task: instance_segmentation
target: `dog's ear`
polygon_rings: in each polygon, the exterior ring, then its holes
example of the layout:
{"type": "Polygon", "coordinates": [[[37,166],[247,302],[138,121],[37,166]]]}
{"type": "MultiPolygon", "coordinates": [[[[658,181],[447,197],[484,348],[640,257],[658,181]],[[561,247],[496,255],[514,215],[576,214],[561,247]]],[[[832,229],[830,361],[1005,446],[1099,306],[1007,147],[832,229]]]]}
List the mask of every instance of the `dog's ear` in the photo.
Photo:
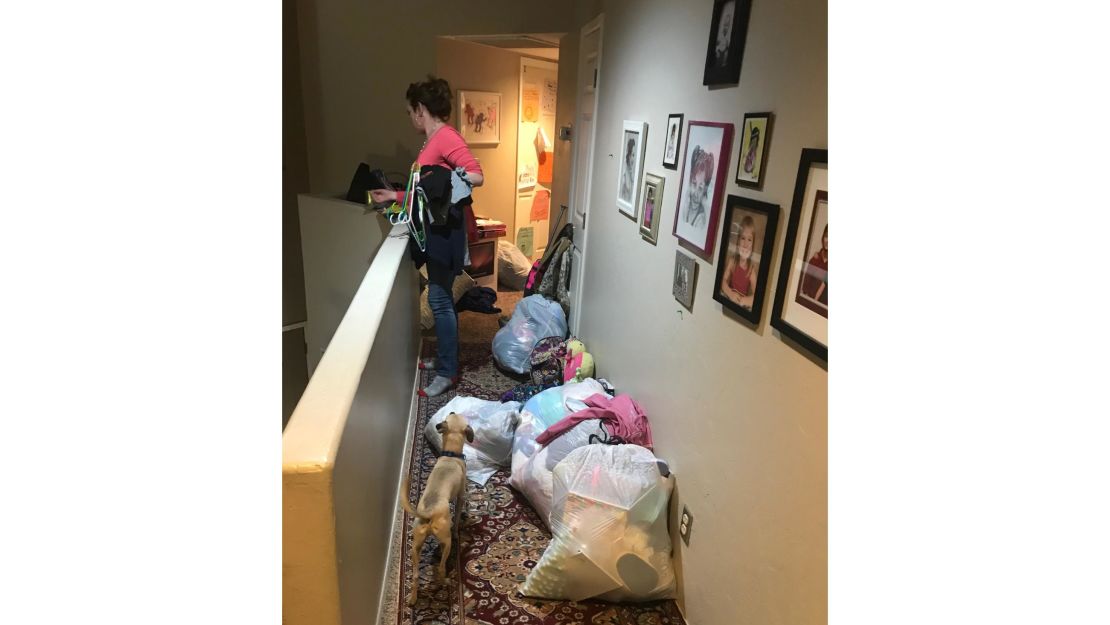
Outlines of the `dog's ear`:
{"type": "Polygon", "coordinates": [[[437,423],[435,427],[436,431],[442,434],[445,432],[446,428],[446,421],[437,423]]]}
{"type": "Polygon", "coordinates": [[[465,430],[465,435],[468,442],[473,443],[474,439],[474,432],[471,426],[468,425],[465,430]]]}

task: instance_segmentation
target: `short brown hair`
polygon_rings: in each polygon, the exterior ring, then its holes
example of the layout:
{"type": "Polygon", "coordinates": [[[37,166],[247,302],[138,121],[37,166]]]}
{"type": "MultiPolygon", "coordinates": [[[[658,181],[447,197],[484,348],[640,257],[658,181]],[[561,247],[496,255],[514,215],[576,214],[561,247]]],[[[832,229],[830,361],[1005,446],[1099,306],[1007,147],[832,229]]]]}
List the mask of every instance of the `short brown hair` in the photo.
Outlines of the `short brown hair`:
{"type": "Polygon", "coordinates": [[[446,121],[450,116],[452,105],[450,86],[446,80],[428,74],[428,80],[410,84],[406,93],[406,98],[411,108],[416,109],[418,104],[423,104],[432,115],[439,119],[446,121]]]}

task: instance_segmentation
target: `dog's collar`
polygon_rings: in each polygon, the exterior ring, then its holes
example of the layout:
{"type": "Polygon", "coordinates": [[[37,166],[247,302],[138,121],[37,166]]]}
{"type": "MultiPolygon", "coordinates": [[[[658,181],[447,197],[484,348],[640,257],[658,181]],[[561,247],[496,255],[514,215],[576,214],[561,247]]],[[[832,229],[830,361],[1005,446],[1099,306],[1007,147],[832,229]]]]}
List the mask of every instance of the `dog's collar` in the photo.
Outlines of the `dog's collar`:
{"type": "Polygon", "coordinates": [[[457,452],[449,451],[442,451],[440,455],[442,457],[444,456],[457,458],[465,460],[463,454],[457,452]]]}

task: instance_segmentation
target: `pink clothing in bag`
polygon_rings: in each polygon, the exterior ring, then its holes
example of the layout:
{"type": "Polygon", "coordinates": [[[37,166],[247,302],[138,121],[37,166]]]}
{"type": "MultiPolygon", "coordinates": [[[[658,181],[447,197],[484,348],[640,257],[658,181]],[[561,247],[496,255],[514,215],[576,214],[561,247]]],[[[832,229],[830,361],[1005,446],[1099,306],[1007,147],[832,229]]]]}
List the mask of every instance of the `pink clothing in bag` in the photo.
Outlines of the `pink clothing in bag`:
{"type": "Polygon", "coordinates": [[[590,407],[571,414],[548,428],[536,438],[536,443],[542,446],[569,430],[582,421],[592,419],[601,419],[605,424],[608,435],[621,438],[624,442],[642,446],[648,449],[652,449],[653,444],[649,422],[645,414],[637,403],[628,395],[624,394],[611,398],[605,394],[597,393],[584,400],[590,407]]]}

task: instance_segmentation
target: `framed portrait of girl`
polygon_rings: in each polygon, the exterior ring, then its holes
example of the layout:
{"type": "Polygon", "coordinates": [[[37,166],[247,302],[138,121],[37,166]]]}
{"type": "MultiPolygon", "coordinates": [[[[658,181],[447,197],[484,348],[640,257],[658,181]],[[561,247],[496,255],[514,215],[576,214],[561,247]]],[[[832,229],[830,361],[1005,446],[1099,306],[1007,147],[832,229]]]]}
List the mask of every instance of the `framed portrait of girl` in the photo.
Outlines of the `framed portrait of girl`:
{"type": "Polygon", "coordinates": [[[720,203],[728,168],[734,128],[732,124],[698,121],[690,121],[688,129],[674,222],[673,233],[683,245],[705,260],[711,260],[720,212],[720,203]]]}
{"type": "Polygon", "coordinates": [[[827,363],[828,355],[829,284],[828,277],[828,149],[807,148],[802,151],[787,228],[771,320],[771,325],[796,344],[827,363]]]}
{"type": "Polygon", "coordinates": [[[652,174],[645,174],[642,189],[640,194],[642,206],[640,212],[640,233],[643,238],[654,245],[657,241],[660,217],[660,211],[663,194],[665,179],[652,174]]]}
{"type": "Polygon", "coordinates": [[[780,206],[730,194],[726,200],[713,298],[725,307],[754,324],[758,324],[762,317],[763,306],[768,288],[769,273],[780,206]]]}

